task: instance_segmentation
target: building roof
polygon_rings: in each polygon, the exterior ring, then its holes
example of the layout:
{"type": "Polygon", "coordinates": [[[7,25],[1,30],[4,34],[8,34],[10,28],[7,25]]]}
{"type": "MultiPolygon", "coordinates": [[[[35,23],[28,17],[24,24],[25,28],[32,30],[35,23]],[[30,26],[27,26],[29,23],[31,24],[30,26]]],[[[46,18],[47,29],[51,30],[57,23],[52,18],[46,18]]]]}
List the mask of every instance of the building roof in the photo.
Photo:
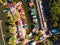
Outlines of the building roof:
{"type": "Polygon", "coordinates": [[[16,6],[12,3],[9,3],[8,5],[8,9],[9,8],[16,6]]]}

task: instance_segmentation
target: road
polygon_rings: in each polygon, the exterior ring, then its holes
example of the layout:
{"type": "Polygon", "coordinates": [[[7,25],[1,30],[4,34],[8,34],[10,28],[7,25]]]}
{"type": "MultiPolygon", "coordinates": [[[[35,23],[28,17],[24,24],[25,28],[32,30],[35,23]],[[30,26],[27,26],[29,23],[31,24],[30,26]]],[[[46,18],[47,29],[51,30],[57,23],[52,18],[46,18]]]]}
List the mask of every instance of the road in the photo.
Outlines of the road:
{"type": "MultiPolygon", "coordinates": [[[[45,35],[45,30],[47,30],[47,25],[45,21],[44,15],[43,14],[42,5],[40,0],[36,0],[37,9],[40,22],[41,28],[42,32],[43,30],[42,34],[44,32],[45,35]]],[[[38,41],[38,42],[36,43],[41,42],[48,38],[49,37],[51,36],[49,36],[44,38],[43,39],[38,41]]]]}
{"type": "Polygon", "coordinates": [[[41,29],[43,30],[43,22],[41,16],[41,12],[38,4],[38,0],[36,0],[37,9],[40,20],[41,29]]]}
{"type": "Polygon", "coordinates": [[[37,9],[40,20],[41,30],[46,30],[47,29],[47,25],[45,21],[45,19],[43,13],[42,6],[40,0],[36,0],[37,9]]]}
{"type": "Polygon", "coordinates": [[[44,13],[43,10],[42,1],[39,1],[39,6],[41,10],[41,16],[43,21],[44,29],[45,30],[47,30],[47,24],[45,20],[44,14],[42,13],[44,13]]]}
{"type": "Polygon", "coordinates": [[[4,35],[2,29],[2,21],[0,21],[0,26],[2,38],[4,45],[6,45],[4,38],[4,35]]]}

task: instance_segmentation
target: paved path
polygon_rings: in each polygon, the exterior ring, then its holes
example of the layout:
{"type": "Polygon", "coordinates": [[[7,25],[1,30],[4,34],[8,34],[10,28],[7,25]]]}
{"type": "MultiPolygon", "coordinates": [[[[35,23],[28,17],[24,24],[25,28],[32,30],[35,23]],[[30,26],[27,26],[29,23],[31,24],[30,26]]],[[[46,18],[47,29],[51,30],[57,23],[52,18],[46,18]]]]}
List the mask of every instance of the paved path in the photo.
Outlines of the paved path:
{"type": "Polygon", "coordinates": [[[0,21],[0,26],[2,38],[4,45],[6,45],[4,38],[4,35],[2,29],[2,24],[1,26],[2,21],[0,21]]]}
{"type": "Polygon", "coordinates": [[[43,22],[41,16],[41,12],[39,8],[38,1],[39,0],[36,0],[37,9],[40,20],[41,29],[43,30],[43,22]]]}
{"type": "MultiPolygon", "coordinates": [[[[47,28],[47,26],[45,25],[47,25],[45,21],[45,19],[43,13],[42,6],[40,0],[36,0],[37,9],[40,20],[41,30],[43,30],[42,34],[44,32],[45,33],[44,29],[45,31],[47,28]],[[39,2],[40,2],[40,3],[39,4],[39,2]]],[[[48,36],[44,38],[43,39],[38,41],[38,42],[36,43],[41,42],[48,38],[49,37],[51,36],[48,36]]]]}
{"type": "Polygon", "coordinates": [[[40,0],[36,0],[37,9],[40,20],[41,30],[46,30],[47,29],[47,25],[45,21],[45,19],[43,13],[41,2],[40,0]],[[39,4],[39,2],[40,2],[40,3],[39,4]]]}

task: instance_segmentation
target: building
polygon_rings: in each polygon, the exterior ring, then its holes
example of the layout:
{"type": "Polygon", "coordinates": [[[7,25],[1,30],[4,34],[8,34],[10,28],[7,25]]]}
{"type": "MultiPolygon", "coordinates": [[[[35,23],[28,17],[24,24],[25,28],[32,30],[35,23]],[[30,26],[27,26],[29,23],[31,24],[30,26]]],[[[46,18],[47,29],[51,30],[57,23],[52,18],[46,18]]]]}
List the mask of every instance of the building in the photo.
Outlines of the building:
{"type": "Polygon", "coordinates": [[[23,28],[26,28],[24,29],[28,28],[27,24],[27,20],[24,9],[23,9],[21,5],[22,5],[22,2],[18,2],[15,6],[15,8],[17,8],[20,14],[23,25],[23,28]]]}

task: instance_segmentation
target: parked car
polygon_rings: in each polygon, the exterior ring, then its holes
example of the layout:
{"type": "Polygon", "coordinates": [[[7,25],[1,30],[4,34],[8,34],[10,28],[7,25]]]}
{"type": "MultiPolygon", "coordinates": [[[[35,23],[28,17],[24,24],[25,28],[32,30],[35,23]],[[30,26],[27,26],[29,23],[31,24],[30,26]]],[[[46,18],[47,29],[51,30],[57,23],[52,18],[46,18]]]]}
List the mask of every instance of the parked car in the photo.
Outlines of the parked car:
{"type": "Polygon", "coordinates": [[[53,29],[51,32],[54,34],[58,34],[59,33],[58,29],[53,29]]]}

